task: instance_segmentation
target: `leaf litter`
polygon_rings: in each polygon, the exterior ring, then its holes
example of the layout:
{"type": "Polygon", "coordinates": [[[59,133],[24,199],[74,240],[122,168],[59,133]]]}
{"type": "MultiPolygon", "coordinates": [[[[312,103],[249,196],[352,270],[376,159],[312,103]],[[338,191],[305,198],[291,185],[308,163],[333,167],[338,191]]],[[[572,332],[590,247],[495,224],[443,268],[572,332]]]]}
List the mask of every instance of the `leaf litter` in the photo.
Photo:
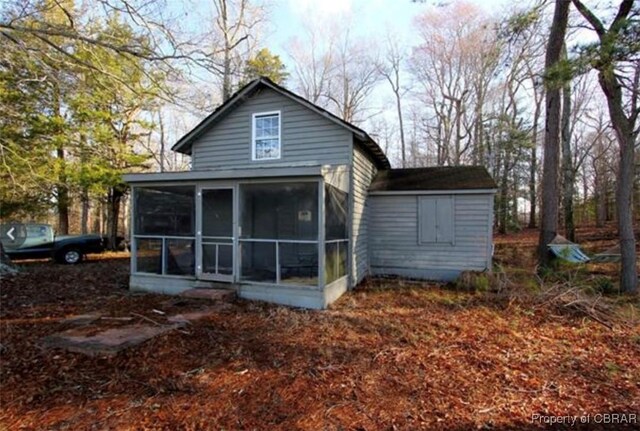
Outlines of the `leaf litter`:
{"type": "MultiPolygon", "coordinates": [[[[532,415],[575,415],[640,412],[640,326],[637,321],[607,327],[593,320],[535,303],[506,300],[503,295],[454,291],[438,285],[395,281],[369,281],[322,313],[238,300],[190,323],[184,332],[171,331],[112,356],[91,357],[63,350],[43,349],[39,339],[74,327],[68,318],[83,315],[100,331],[133,323],[149,325],[148,319],[167,325],[169,316],[201,312],[205,307],[200,300],[128,293],[126,288],[129,265],[125,255],[110,255],[73,267],[37,262],[24,265],[22,274],[2,281],[0,293],[1,366],[0,373],[0,425],[10,429],[325,429],[334,430],[421,429],[447,430],[476,429],[537,429],[546,425],[532,422],[532,415]],[[96,315],[111,318],[94,320],[96,315]]],[[[606,425],[590,423],[588,429],[608,429],[606,425]]]]}

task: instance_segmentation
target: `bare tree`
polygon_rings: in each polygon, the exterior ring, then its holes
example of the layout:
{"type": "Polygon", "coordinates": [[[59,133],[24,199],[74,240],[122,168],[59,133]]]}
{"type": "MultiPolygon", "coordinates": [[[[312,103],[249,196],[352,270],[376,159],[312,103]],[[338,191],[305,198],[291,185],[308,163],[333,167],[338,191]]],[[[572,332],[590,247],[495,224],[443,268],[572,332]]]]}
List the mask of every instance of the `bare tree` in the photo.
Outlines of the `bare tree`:
{"type": "Polygon", "coordinates": [[[426,131],[437,149],[437,163],[455,165],[465,162],[482,159],[484,137],[483,124],[484,118],[483,107],[499,58],[499,47],[493,21],[485,15],[481,9],[468,3],[457,2],[448,6],[428,11],[417,19],[417,30],[420,42],[413,52],[411,59],[411,69],[420,90],[416,95],[425,107],[424,117],[428,120],[426,131]],[[474,149],[478,150],[474,156],[474,149]]]}
{"type": "Polygon", "coordinates": [[[297,38],[289,42],[288,53],[292,60],[293,71],[292,78],[295,89],[304,97],[313,103],[322,107],[327,107],[329,101],[325,98],[334,69],[334,61],[335,39],[329,31],[329,37],[322,37],[320,29],[310,24],[306,29],[303,39],[297,38]]]}
{"type": "Polygon", "coordinates": [[[599,44],[594,48],[592,65],[598,72],[599,84],[606,98],[611,122],[619,144],[619,168],[616,193],[616,201],[621,252],[621,264],[620,287],[623,292],[636,293],[638,289],[638,273],[636,263],[636,244],[633,226],[633,188],[635,176],[635,154],[637,139],[639,133],[638,120],[640,113],[639,95],[640,89],[640,60],[637,56],[637,49],[627,37],[635,37],[636,33],[626,31],[633,18],[637,18],[638,12],[633,0],[622,0],[608,28],[592,11],[579,0],[573,0],[574,5],[598,36],[599,44]]]}
{"type": "Polygon", "coordinates": [[[219,66],[222,77],[222,95],[223,101],[229,100],[233,92],[234,77],[239,78],[245,61],[250,55],[251,42],[255,37],[258,27],[264,19],[264,11],[261,7],[250,4],[250,0],[212,0],[217,13],[215,24],[216,35],[220,37],[220,44],[219,55],[215,55],[216,61],[221,62],[219,66]],[[217,60],[218,56],[222,59],[217,60]]]}
{"type": "Polygon", "coordinates": [[[387,33],[386,44],[386,49],[383,60],[378,65],[378,71],[381,75],[389,84],[395,99],[395,105],[398,121],[398,125],[400,144],[401,165],[404,169],[407,165],[406,142],[405,138],[403,112],[402,107],[402,101],[409,89],[404,87],[402,77],[406,55],[399,43],[390,33],[387,33]]]}
{"type": "Polygon", "coordinates": [[[376,65],[375,48],[363,40],[353,38],[349,30],[342,33],[335,59],[334,77],[329,83],[328,90],[326,94],[327,99],[331,102],[334,112],[344,120],[350,122],[358,123],[367,119],[369,108],[366,103],[380,77],[376,65]]]}
{"type": "Polygon", "coordinates": [[[363,39],[354,37],[350,30],[349,17],[343,17],[331,24],[320,22],[307,28],[305,39],[294,39],[289,45],[289,54],[293,59],[294,68],[292,76],[293,86],[308,100],[330,111],[346,121],[359,123],[371,117],[372,108],[366,104],[380,78],[374,46],[363,39]],[[317,25],[327,25],[321,29],[317,25]]]}
{"type": "Polygon", "coordinates": [[[545,59],[546,87],[546,106],[544,152],[542,184],[542,210],[541,225],[538,249],[538,261],[543,266],[548,266],[551,257],[547,246],[557,234],[558,226],[558,178],[560,131],[561,97],[561,89],[562,83],[552,77],[552,73],[558,66],[562,58],[562,49],[564,44],[568,21],[570,0],[556,0],[554,12],[545,59]]]}

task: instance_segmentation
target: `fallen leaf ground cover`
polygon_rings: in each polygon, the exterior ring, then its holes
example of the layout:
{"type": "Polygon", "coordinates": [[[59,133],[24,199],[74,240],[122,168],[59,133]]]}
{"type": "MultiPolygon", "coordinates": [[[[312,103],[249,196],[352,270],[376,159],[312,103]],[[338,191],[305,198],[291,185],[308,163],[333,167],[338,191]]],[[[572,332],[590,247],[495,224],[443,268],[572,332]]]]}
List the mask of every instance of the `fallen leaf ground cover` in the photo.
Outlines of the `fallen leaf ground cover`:
{"type": "MultiPolygon", "coordinates": [[[[342,297],[331,309],[323,312],[299,310],[237,299],[206,318],[111,357],[92,357],[60,350],[42,349],[41,338],[69,328],[68,316],[93,313],[114,317],[134,317],[133,323],[149,323],[139,315],[162,323],[164,318],[153,309],[174,315],[204,306],[197,300],[181,300],[158,295],[135,295],[127,292],[128,258],[123,254],[109,254],[72,267],[43,262],[22,264],[23,274],[0,281],[0,429],[314,429],[345,430],[414,429],[455,430],[478,429],[543,429],[547,424],[532,420],[532,415],[589,416],[589,424],[578,423],[570,429],[637,429],[639,425],[595,423],[609,413],[640,414],[640,323],[633,317],[609,329],[597,322],[489,292],[464,292],[440,285],[393,280],[371,281],[342,297]]],[[[498,238],[496,255],[513,254],[523,269],[532,264],[527,256],[533,234],[525,232],[518,237],[498,238]],[[518,254],[508,247],[517,243],[518,254]]],[[[616,299],[624,308],[638,310],[637,298],[616,299]]],[[[99,322],[100,327],[120,324],[118,320],[99,322]]]]}

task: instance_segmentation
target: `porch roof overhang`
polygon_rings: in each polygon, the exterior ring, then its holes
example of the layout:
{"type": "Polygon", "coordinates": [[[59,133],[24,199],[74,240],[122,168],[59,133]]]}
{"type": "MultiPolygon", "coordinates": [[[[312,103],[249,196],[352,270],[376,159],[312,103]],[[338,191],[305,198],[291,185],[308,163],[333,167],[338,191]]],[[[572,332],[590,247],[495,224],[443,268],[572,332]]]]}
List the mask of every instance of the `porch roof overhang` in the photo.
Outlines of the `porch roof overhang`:
{"type": "Polygon", "coordinates": [[[289,165],[285,166],[248,167],[229,169],[205,170],[198,170],[174,172],[152,173],[138,173],[126,174],[122,177],[127,184],[133,184],[167,182],[182,182],[231,179],[235,180],[244,179],[248,180],[275,177],[291,177],[320,176],[326,171],[326,167],[322,165],[302,165],[294,166],[289,165]]]}

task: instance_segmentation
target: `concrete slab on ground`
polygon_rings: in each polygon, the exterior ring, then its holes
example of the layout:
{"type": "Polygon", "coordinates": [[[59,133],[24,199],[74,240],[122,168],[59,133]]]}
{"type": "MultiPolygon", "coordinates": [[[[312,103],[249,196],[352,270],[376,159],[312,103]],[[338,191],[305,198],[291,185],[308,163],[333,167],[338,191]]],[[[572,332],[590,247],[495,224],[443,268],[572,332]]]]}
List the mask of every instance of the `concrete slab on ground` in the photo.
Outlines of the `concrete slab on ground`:
{"type": "Polygon", "coordinates": [[[102,315],[95,313],[88,313],[90,314],[74,315],[66,318],[61,322],[77,326],[81,326],[90,324],[100,319],[102,315]]]}
{"type": "Polygon", "coordinates": [[[201,320],[212,316],[216,314],[220,311],[220,307],[216,307],[214,308],[208,308],[200,310],[192,311],[170,316],[167,319],[168,322],[177,324],[182,323],[186,323],[188,324],[194,321],[201,320]]]}
{"type": "Polygon", "coordinates": [[[42,341],[42,345],[46,348],[60,348],[68,351],[86,354],[89,356],[112,356],[123,350],[140,344],[156,336],[166,333],[182,326],[181,324],[174,324],[172,325],[153,326],[147,325],[132,325],[116,328],[108,329],[100,332],[87,334],[75,329],[62,332],[45,337],[42,341]]]}

